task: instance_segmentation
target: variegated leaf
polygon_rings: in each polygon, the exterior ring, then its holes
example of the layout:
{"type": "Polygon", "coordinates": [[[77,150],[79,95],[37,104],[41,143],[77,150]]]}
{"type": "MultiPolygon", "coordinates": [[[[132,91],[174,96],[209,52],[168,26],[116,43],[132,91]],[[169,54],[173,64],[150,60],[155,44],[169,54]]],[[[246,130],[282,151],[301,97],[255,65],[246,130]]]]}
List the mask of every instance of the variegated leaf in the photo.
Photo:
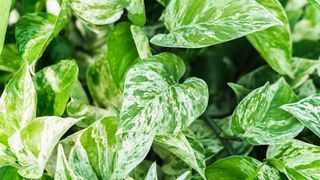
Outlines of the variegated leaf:
{"type": "Polygon", "coordinates": [[[320,165],[319,167],[320,159],[320,147],[297,140],[292,140],[284,144],[276,145],[269,146],[267,152],[267,159],[268,163],[275,167],[286,175],[290,179],[320,179],[320,165]]]}
{"type": "Polygon", "coordinates": [[[145,178],[145,180],[158,180],[157,173],[157,164],[155,161],[150,167],[150,168],[145,178]]]}
{"type": "Polygon", "coordinates": [[[1,0],[0,3],[1,4],[0,9],[0,56],[2,51],[5,39],[6,32],[8,24],[8,20],[10,11],[11,4],[11,0],[1,0]]]}
{"type": "Polygon", "coordinates": [[[253,0],[218,0],[214,1],[210,0],[204,0],[200,1],[196,0],[171,0],[164,12],[164,18],[165,24],[170,34],[158,34],[151,39],[151,42],[156,45],[168,47],[173,47],[196,48],[208,46],[220,43],[234,39],[277,25],[281,24],[281,22],[262,6],[253,0]]]}
{"type": "Polygon", "coordinates": [[[9,136],[10,136],[20,129],[27,125],[30,121],[36,117],[36,102],[37,104],[36,92],[31,76],[29,72],[29,66],[24,65],[13,77],[6,86],[4,91],[0,99],[0,143],[8,144],[7,140],[9,136]]]}
{"type": "Polygon", "coordinates": [[[15,156],[11,151],[6,145],[0,143],[0,168],[4,166],[17,166],[15,165],[16,163],[16,158],[15,156]]]}
{"type": "Polygon", "coordinates": [[[246,138],[249,143],[254,145],[263,144],[278,144],[293,138],[301,132],[304,126],[290,114],[279,108],[281,106],[287,103],[298,101],[296,96],[288,84],[282,78],[272,85],[267,84],[253,91],[241,101],[235,110],[231,118],[231,128],[234,133],[246,138]]]}
{"type": "Polygon", "coordinates": [[[228,83],[228,86],[231,87],[231,88],[235,94],[238,102],[239,102],[252,91],[241,85],[233,83],[228,83]]]}
{"type": "Polygon", "coordinates": [[[110,109],[113,107],[112,106],[120,109],[122,102],[123,97],[121,93],[117,87],[111,75],[111,70],[109,67],[109,63],[106,55],[104,54],[104,55],[100,56],[93,64],[89,66],[86,77],[89,90],[96,104],[101,107],[110,109]]]}
{"type": "Polygon", "coordinates": [[[247,37],[253,46],[257,49],[260,54],[268,63],[274,70],[281,74],[288,75],[293,77],[293,73],[291,68],[292,60],[291,58],[292,54],[292,42],[291,37],[290,28],[287,16],[281,4],[278,0],[255,0],[260,4],[264,6],[269,11],[282,22],[282,25],[274,26],[267,29],[250,34],[247,37]]]}
{"type": "Polygon", "coordinates": [[[223,147],[219,139],[219,137],[217,137],[215,133],[205,121],[201,120],[196,120],[188,127],[195,135],[198,140],[200,141],[204,148],[205,152],[205,158],[208,159],[212,157],[218,153],[223,149],[223,147]]]}
{"type": "Polygon", "coordinates": [[[16,25],[16,37],[18,50],[22,54],[22,58],[28,62],[29,64],[33,64],[40,58],[52,39],[56,37],[60,31],[64,28],[68,21],[68,17],[66,1],[63,1],[60,11],[59,15],[57,17],[51,14],[45,13],[39,12],[41,13],[29,14],[25,15],[21,18],[19,20],[16,25]]]}
{"type": "Polygon", "coordinates": [[[159,136],[155,136],[154,143],[155,143],[161,146],[165,149],[169,151],[177,156],[191,167],[197,171],[201,176],[205,177],[205,153],[204,149],[202,145],[195,137],[191,137],[189,141],[188,140],[186,136],[181,132],[178,133],[173,135],[159,136]]]}
{"type": "Polygon", "coordinates": [[[78,67],[75,61],[69,60],[63,60],[56,64],[45,68],[35,74],[33,78],[35,85],[37,93],[38,102],[37,103],[37,116],[49,116],[51,115],[56,116],[60,116],[64,113],[66,105],[73,87],[77,80],[78,74],[78,67]]]}
{"type": "Polygon", "coordinates": [[[274,168],[262,163],[255,159],[250,157],[244,156],[231,156],[226,158],[217,161],[211,165],[206,169],[206,176],[208,180],[224,180],[243,179],[262,180],[266,179],[279,180],[283,179],[278,171],[274,168]]]}
{"type": "Polygon", "coordinates": [[[308,1],[319,9],[320,9],[320,1],[318,0],[308,0],[308,1]]]}
{"type": "Polygon", "coordinates": [[[128,17],[130,21],[134,24],[138,26],[142,26],[145,24],[146,20],[145,8],[144,4],[144,0],[121,0],[124,7],[127,9],[128,13],[128,17]]]}
{"type": "Polygon", "coordinates": [[[96,121],[104,117],[109,116],[115,116],[118,114],[116,110],[113,109],[115,108],[104,109],[94,106],[90,106],[92,105],[81,103],[73,100],[67,104],[67,112],[70,117],[77,118],[82,118],[82,119],[77,125],[81,127],[87,127],[96,121]]]}
{"type": "Polygon", "coordinates": [[[143,59],[152,56],[151,50],[149,44],[149,40],[143,28],[139,27],[140,26],[131,25],[130,29],[131,29],[132,36],[136,47],[140,58],[143,59]]]}
{"type": "Polygon", "coordinates": [[[11,149],[17,157],[18,161],[21,166],[19,170],[20,175],[26,178],[40,178],[42,175],[46,164],[48,160],[56,145],[60,139],[69,128],[79,121],[78,119],[68,118],[63,118],[52,116],[45,117],[36,118],[29,122],[27,125],[10,137],[8,141],[11,149]]]}
{"type": "Polygon", "coordinates": [[[293,66],[294,79],[290,80],[290,85],[294,88],[298,87],[299,86],[309,78],[310,74],[317,70],[316,69],[320,67],[320,61],[316,60],[312,60],[303,58],[293,58],[293,62],[292,66],[293,66]]]}
{"type": "Polygon", "coordinates": [[[73,11],[74,14],[79,18],[91,24],[99,25],[110,24],[116,22],[121,16],[123,12],[123,8],[120,2],[122,1],[118,0],[97,0],[93,1],[89,0],[69,0],[70,2],[70,6],[73,11]]]}
{"type": "Polygon", "coordinates": [[[288,112],[294,116],[304,125],[312,131],[318,136],[320,137],[320,95],[316,95],[310,96],[297,102],[290,104],[286,104],[280,107],[283,109],[288,112]]]}
{"type": "Polygon", "coordinates": [[[65,155],[62,145],[59,144],[58,149],[58,155],[56,169],[55,176],[55,180],[83,180],[82,178],[78,176],[70,166],[70,165],[65,155]]]}
{"type": "Polygon", "coordinates": [[[138,132],[142,133],[164,135],[178,132],[182,129],[188,126],[198,117],[204,112],[208,102],[208,89],[205,82],[197,78],[188,78],[183,84],[179,84],[179,80],[185,72],[185,66],[182,60],[173,54],[167,53],[163,53],[143,60],[134,65],[128,72],[126,78],[124,88],[124,102],[120,114],[120,121],[121,127],[118,133],[131,132],[138,132]]]}
{"type": "Polygon", "coordinates": [[[85,104],[89,104],[89,99],[86,93],[86,92],[82,86],[81,82],[78,80],[77,80],[74,85],[71,92],[70,93],[70,97],[72,101],[75,101],[79,103],[85,104]]]}
{"type": "Polygon", "coordinates": [[[108,37],[107,44],[107,56],[109,64],[111,74],[115,83],[119,89],[123,90],[123,82],[126,74],[129,69],[135,62],[139,55],[137,50],[135,44],[130,28],[130,23],[126,22],[122,22],[122,23],[117,24],[114,28],[110,33],[108,37]]]}

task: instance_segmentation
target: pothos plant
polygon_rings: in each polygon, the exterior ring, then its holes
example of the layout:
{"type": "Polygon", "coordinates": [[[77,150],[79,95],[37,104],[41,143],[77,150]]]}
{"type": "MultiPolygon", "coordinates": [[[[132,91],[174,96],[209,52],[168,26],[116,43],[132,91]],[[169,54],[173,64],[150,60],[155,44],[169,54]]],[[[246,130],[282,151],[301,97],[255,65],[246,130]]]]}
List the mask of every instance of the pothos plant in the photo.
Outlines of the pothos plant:
{"type": "Polygon", "coordinates": [[[320,97],[317,93],[320,86],[320,0],[152,0],[148,1],[138,0],[46,0],[0,0],[0,79],[2,94],[0,100],[0,180],[21,179],[93,180],[142,179],[210,179],[214,180],[271,179],[320,179],[320,97]]]}

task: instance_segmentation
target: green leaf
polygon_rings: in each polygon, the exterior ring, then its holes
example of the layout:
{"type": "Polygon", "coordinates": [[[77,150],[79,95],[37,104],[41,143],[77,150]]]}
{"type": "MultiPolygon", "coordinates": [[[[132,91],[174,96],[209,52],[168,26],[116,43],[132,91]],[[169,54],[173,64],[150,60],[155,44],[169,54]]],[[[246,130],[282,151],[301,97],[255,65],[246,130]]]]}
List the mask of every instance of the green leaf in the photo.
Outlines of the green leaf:
{"type": "Polygon", "coordinates": [[[107,109],[103,109],[98,107],[85,104],[75,101],[72,100],[72,101],[68,103],[67,108],[68,117],[69,116],[75,118],[82,118],[82,119],[77,125],[84,128],[87,127],[96,121],[104,117],[109,116],[116,116],[118,113],[112,108],[107,109]]]}
{"type": "Polygon", "coordinates": [[[76,102],[85,104],[89,104],[89,100],[87,95],[83,87],[82,86],[81,82],[78,80],[77,80],[74,85],[72,90],[70,94],[70,97],[72,101],[76,101],[76,102]]]}
{"type": "Polygon", "coordinates": [[[110,33],[108,37],[107,46],[107,51],[108,55],[107,56],[111,73],[114,81],[118,88],[123,89],[123,82],[126,74],[128,70],[135,62],[135,61],[139,56],[135,45],[130,28],[130,23],[126,22],[122,22],[122,23],[117,24],[114,28],[110,33]]]}
{"type": "Polygon", "coordinates": [[[69,118],[63,118],[52,116],[48,116],[46,117],[42,117],[36,118],[29,122],[27,125],[10,137],[8,141],[11,149],[16,155],[21,166],[19,170],[20,175],[26,178],[39,178],[42,176],[45,166],[51,155],[56,145],[65,132],[72,126],[80,120],[69,118]]]}
{"type": "Polygon", "coordinates": [[[0,56],[2,51],[5,39],[6,32],[8,24],[8,20],[10,11],[11,4],[11,0],[1,0],[0,3],[1,4],[0,11],[0,43],[0,56]]]}
{"type": "Polygon", "coordinates": [[[15,44],[6,44],[3,49],[2,53],[0,57],[0,70],[3,71],[14,73],[18,71],[21,67],[23,63],[23,61],[20,56],[15,44]]]}
{"type": "Polygon", "coordinates": [[[157,165],[155,161],[150,167],[150,168],[145,178],[145,180],[158,180],[157,173],[157,165]]]}
{"type": "Polygon", "coordinates": [[[0,168],[0,179],[3,180],[23,180],[23,178],[19,175],[18,171],[15,167],[9,166],[4,167],[0,168]]]}
{"type": "Polygon", "coordinates": [[[181,132],[173,135],[159,136],[155,136],[154,143],[155,143],[161,146],[165,149],[169,151],[177,156],[191,167],[197,171],[202,177],[205,177],[205,153],[204,149],[202,145],[198,140],[193,137],[189,142],[186,136],[181,132]]]}
{"type": "Polygon", "coordinates": [[[223,147],[219,139],[216,135],[214,131],[208,126],[206,122],[202,120],[195,120],[188,128],[195,134],[196,138],[200,141],[203,146],[205,151],[205,155],[206,159],[208,159],[212,157],[218,153],[223,149],[223,147]]]}
{"type": "Polygon", "coordinates": [[[316,69],[320,67],[320,61],[316,60],[312,60],[303,58],[293,58],[293,67],[294,79],[290,80],[290,83],[293,88],[295,88],[299,86],[309,78],[310,74],[317,70],[316,69]]]}
{"type": "Polygon", "coordinates": [[[219,1],[204,0],[200,2],[197,0],[171,0],[164,13],[164,19],[167,29],[169,30],[169,34],[158,34],[151,39],[151,42],[156,45],[168,47],[198,48],[217,44],[234,39],[277,25],[282,24],[273,15],[262,6],[253,0],[243,0],[239,1],[227,0],[217,0],[219,1]]]}
{"type": "Polygon", "coordinates": [[[268,163],[275,167],[282,172],[286,174],[289,179],[320,179],[320,165],[319,167],[320,159],[320,147],[310,144],[297,140],[292,140],[284,144],[269,146],[267,151],[267,155],[268,163]]]}
{"type": "Polygon", "coordinates": [[[299,102],[288,104],[281,106],[282,109],[288,112],[294,116],[304,125],[308,128],[318,136],[320,137],[320,108],[319,110],[320,104],[320,95],[316,95],[310,96],[299,101],[299,102]]]}
{"type": "Polygon", "coordinates": [[[309,96],[314,95],[317,93],[317,90],[315,85],[312,79],[310,79],[306,81],[297,89],[297,94],[299,98],[300,99],[305,98],[309,96]]]}
{"type": "Polygon", "coordinates": [[[149,45],[149,40],[143,28],[139,27],[140,26],[131,25],[130,29],[131,29],[132,36],[140,58],[143,59],[152,56],[151,49],[149,45]]]}
{"type": "Polygon", "coordinates": [[[205,82],[197,78],[188,78],[183,84],[179,84],[179,80],[185,72],[185,66],[182,60],[173,54],[167,53],[163,53],[140,61],[129,70],[126,77],[124,88],[124,100],[120,115],[120,121],[121,127],[118,133],[131,132],[137,132],[149,134],[165,135],[175,133],[188,126],[197,118],[202,114],[207,106],[208,100],[208,89],[205,82]]]}
{"type": "Polygon", "coordinates": [[[144,25],[146,21],[146,17],[145,10],[144,0],[121,0],[124,7],[127,9],[128,13],[128,17],[130,21],[134,24],[138,26],[142,26],[144,25]]]}
{"type": "Polygon", "coordinates": [[[111,75],[111,70],[110,70],[107,56],[105,54],[97,58],[97,59],[93,64],[89,66],[86,77],[89,90],[96,104],[101,107],[111,109],[113,105],[114,107],[119,108],[121,107],[123,97],[122,97],[121,93],[118,89],[111,75]]]}
{"type": "Polygon", "coordinates": [[[275,169],[269,166],[264,164],[253,158],[245,156],[232,156],[222,159],[219,160],[208,167],[207,166],[206,172],[206,176],[208,180],[229,180],[250,179],[256,179],[254,180],[263,179],[282,179],[279,172],[275,169]]]}
{"type": "Polygon", "coordinates": [[[234,92],[236,96],[238,102],[239,102],[251,92],[251,90],[246,88],[243,86],[238,84],[232,83],[228,83],[228,86],[231,87],[231,88],[234,92]]]}
{"type": "Polygon", "coordinates": [[[0,143],[0,168],[4,166],[16,166],[15,161],[16,163],[16,158],[14,154],[11,151],[6,145],[0,143]]]}
{"type": "Polygon", "coordinates": [[[292,61],[291,56],[292,58],[292,43],[289,23],[285,12],[282,6],[278,0],[255,0],[262,5],[283,23],[280,25],[274,26],[264,30],[256,32],[247,36],[248,39],[251,43],[274,70],[281,74],[289,75],[289,76],[293,77],[291,66],[292,61]]]}
{"type": "Polygon", "coordinates": [[[296,120],[293,116],[278,107],[291,102],[296,102],[298,99],[288,84],[282,78],[270,86],[269,83],[253,91],[241,101],[235,110],[231,118],[231,128],[234,133],[240,135],[244,138],[251,144],[255,145],[272,144],[278,144],[293,138],[301,132],[304,126],[296,120]]]}
{"type": "Polygon", "coordinates": [[[37,13],[27,14],[20,18],[16,25],[16,37],[18,50],[22,54],[22,58],[28,62],[29,64],[33,64],[40,58],[52,39],[56,37],[59,33],[66,25],[68,21],[68,16],[67,9],[65,1],[62,3],[59,15],[57,17],[51,14],[41,12],[37,13]]]}
{"type": "Polygon", "coordinates": [[[36,102],[37,104],[36,92],[31,76],[29,72],[29,67],[25,64],[13,77],[6,86],[4,91],[1,96],[0,101],[0,110],[1,108],[0,117],[0,127],[2,127],[0,130],[0,143],[8,144],[7,140],[9,136],[10,136],[20,129],[27,125],[30,121],[36,117],[36,102]]]}
{"type": "Polygon", "coordinates": [[[121,16],[123,12],[123,8],[120,2],[120,0],[98,0],[94,1],[88,0],[69,0],[70,6],[70,7],[75,15],[79,18],[83,20],[88,23],[96,25],[101,25],[110,24],[115,22],[120,19],[121,16]]]}
{"type": "Polygon", "coordinates": [[[64,152],[63,148],[61,144],[59,144],[58,149],[58,155],[56,169],[55,175],[55,179],[62,180],[68,180],[81,179],[73,170],[68,162],[64,152]]]}
{"type": "Polygon", "coordinates": [[[319,9],[320,9],[320,1],[318,0],[308,0],[308,1],[319,9]]]}
{"type": "Polygon", "coordinates": [[[49,116],[51,115],[56,116],[60,116],[63,114],[71,93],[73,87],[77,80],[78,74],[78,67],[75,61],[69,60],[63,60],[56,64],[45,68],[35,74],[33,78],[35,85],[37,93],[38,100],[37,109],[37,116],[49,116]]]}

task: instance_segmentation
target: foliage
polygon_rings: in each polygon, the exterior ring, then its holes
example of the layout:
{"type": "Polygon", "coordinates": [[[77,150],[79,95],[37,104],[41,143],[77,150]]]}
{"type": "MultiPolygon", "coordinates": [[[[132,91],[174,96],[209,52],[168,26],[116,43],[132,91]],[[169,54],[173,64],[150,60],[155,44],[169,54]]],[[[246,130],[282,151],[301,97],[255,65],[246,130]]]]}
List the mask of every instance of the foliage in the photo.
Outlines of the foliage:
{"type": "Polygon", "coordinates": [[[320,179],[320,94],[320,0],[107,0],[0,0],[0,87],[2,94],[0,98],[0,179],[7,180],[15,179],[98,180],[102,179],[151,180],[176,180],[206,179],[211,180],[320,179]]]}

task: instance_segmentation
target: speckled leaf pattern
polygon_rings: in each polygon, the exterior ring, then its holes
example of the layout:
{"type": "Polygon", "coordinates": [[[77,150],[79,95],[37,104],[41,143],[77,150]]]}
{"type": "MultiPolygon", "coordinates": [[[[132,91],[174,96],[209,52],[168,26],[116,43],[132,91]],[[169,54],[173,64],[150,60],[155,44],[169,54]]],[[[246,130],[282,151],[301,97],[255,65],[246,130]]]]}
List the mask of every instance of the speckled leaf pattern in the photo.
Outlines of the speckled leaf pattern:
{"type": "Polygon", "coordinates": [[[150,167],[150,168],[145,178],[145,180],[158,180],[157,173],[157,165],[155,161],[150,167]]]}
{"type": "Polygon", "coordinates": [[[86,104],[72,100],[72,101],[69,102],[67,106],[67,112],[70,117],[77,118],[82,118],[82,120],[78,123],[77,124],[78,126],[86,128],[87,127],[96,121],[104,117],[109,116],[114,116],[118,115],[117,111],[114,108],[104,109],[94,106],[87,104],[86,104]]]}
{"type": "Polygon", "coordinates": [[[294,88],[298,87],[309,78],[310,74],[317,70],[316,69],[320,67],[320,61],[307,59],[303,58],[295,58],[297,57],[293,58],[293,64],[292,64],[294,76],[295,77],[294,79],[290,81],[290,85],[294,88]]]}
{"type": "Polygon", "coordinates": [[[247,37],[251,43],[274,70],[281,74],[288,75],[293,77],[293,73],[291,68],[292,58],[291,60],[292,52],[292,42],[291,37],[290,28],[287,16],[281,4],[278,0],[255,0],[262,5],[268,10],[284,24],[280,25],[277,25],[261,31],[250,34],[247,37]]]}
{"type": "Polygon", "coordinates": [[[158,55],[147,58],[139,62],[132,67],[127,74],[124,89],[124,102],[120,114],[120,121],[121,127],[118,133],[129,132],[142,132],[146,134],[153,134],[164,135],[178,132],[182,129],[188,126],[198,117],[204,112],[208,102],[208,89],[205,82],[197,78],[189,78],[182,84],[177,83],[185,71],[185,66],[182,60],[173,54],[167,53],[163,53],[158,55]]]}
{"type": "Polygon", "coordinates": [[[138,52],[140,58],[143,59],[152,56],[151,49],[149,44],[149,40],[143,28],[139,27],[140,26],[131,25],[131,27],[130,27],[134,42],[138,52]]]}
{"type": "Polygon", "coordinates": [[[158,34],[151,39],[151,42],[156,45],[168,47],[198,48],[217,44],[234,39],[280,24],[279,20],[262,6],[253,0],[219,0],[215,1],[209,0],[204,0],[200,1],[196,0],[171,0],[164,12],[164,18],[165,24],[170,34],[158,34]]]}
{"type": "Polygon", "coordinates": [[[45,13],[38,13],[28,14],[20,18],[16,25],[16,37],[18,50],[22,54],[22,58],[28,62],[29,64],[33,64],[40,58],[52,39],[56,37],[59,33],[66,25],[68,20],[68,16],[67,9],[65,1],[61,5],[60,13],[57,17],[51,14],[45,13]]]}
{"type": "Polygon", "coordinates": [[[109,67],[109,63],[107,57],[105,54],[97,58],[93,64],[89,66],[86,77],[89,90],[94,100],[94,101],[98,106],[111,109],[113,107],[112,106],[120,109],[122,102],[123,97],[120,91],[117,87],[111,75],[111,72],[109,67]]]}
{"type": "Polygon", "coordinates": [[[161,146],[165,149],[169,151],[177,156],[191,167],[197,171],[201,176],[205,177],[205,152],[203,147],[201,143],[194,138],[193,137],[192,141],[198,141],[196,142],[189,143],[189,142],[186,136],[181,132],[173,135],[159,136],[155,136],[154,143],[155,143],[161,146]],[[192,143],[196,144],[192,147],[192,143]]]}
{"type": "Polygon", "coordinates": [[[234,133],[240,135],[244,138],[251,144],[255,145],[270,144],[278,144],[294,138],[303,129],[303,125],[290,114],[278,107],[289,102],[296,102],[298,99],[288,84],[282,78],[272,85],[267,84],[253,91],[241,101],[235,110],[231,118],[231,128],[234,133]]]}
{"type": "Polygon", "coordinates": [[[290,104],[286,104],[280,107],[290,113],[294,116],[304,125],[312,131],[318,136],[320,137],[320,95],[319,94],[311,96],[310,96],[295,103],[290,104]]]}
{"type": "Polygon", "coordinates": [[[120,19],[121,16],[123,12],[123,8],[121,4],[121,0],[93,0],[95,1],[89,0],[69,0],[70,6],[74,14],[79,18],[83,20],[88,23],[98,25],[110,24],[115,22],[120,19]]]}
{"type": "Polygon", "coordinates": [[[75,61],[71,60],[63,60],[56,64],[45,68],[35,74],[33,78],[35,85],[37,93],[38,100],[37,107],[37,116],[51,116],[49,115],[57,116],[61,116],[65,110],[66,105],[68,100],[72,89],[77,80],[78,74],[78,67],[75,61]]]}
{"type": "Polygon", "coordinates": [[[10,136],[16,131],[22,128],[30,122],[30,121],[36,117],[36,102],[37,104],[36,92],[31,76],[29,72],[29,67],[25,64],[14,76],[9,82],[6,86],[4,91],[0,99],[0,127],[2,127],[0,130],[0,143],[7,144],[7,140],[9,136],[10,136]]]}
{"type": "Polygon", "coordinates": [[[55,176],[54,180],[83,180],[82,178],[78,176],[70,166],[64,152],[62,145],[59,144],[58,149],[58,154],[55,176]]]}
{"type": "Polygon", "coordinates": [[[19,174],[27,178],[40,178],[42,175],[46,164],[54,148],[60,139],[67,130],[72,126],[79,121],[78,119],[68,118],[64,118],[52,116],[45,116],[36,118],[31,121],[27,125],[10,137],[8,141],[11,149],[15,154],[21,167],[19,170],[19,174]]]}
{"type": "Polygon", "coordinates": [[[225,158],[217,161],[211,165],[207,167],[206,172],[206,176],[208,180],[236,180],[240,179],[265,180],[278,180],[282,179],[279,172],[276,169],[264,164],[253,158],[245,156],[232,156],[225,158]]]}
{"type": "Polygon", "coordinates": [[[118,118],[114,117],[106,117],[96,122],[84,130],[75,135],[74,134],[75,143],[69,155],[69,163],[75,173],[85,179],[110,179],[112,180],[124,178],[127,174],[143,160],[151,147],[153,136],[138,134],[123,134],[119,137],[116,136],[116,132],[118,127],[118,118]]]}
{"type": "Polygon", "coordinates": [[[132,35],[130,28],[130,23],[126,22],[122,22],[122,23],[117,24],[114,28],[110,33],[108,37],[107,44],[107,56],[111,73],[112,76],[114,81],[118,88],[123,89],[123,82],[126,74],[128,70],[135,62],[139,55],[136,48],[132,35]]]}
{"type": "Polygon", "coordinates": [[[13,165],[14,167],[16,160],[15,155],[12,153],[8,146],[5,145],[0,143],[0,168],[4,166],[13,165]]]}
{"type": "Polygon", "coordinates": [[[319,167],[320,159],[320,147],[310,144],[297,140],[292,140],[284,144],[269,146],[267,152],[267,157],[269,164],[275,167],[282,172],[286,174],[289,179],[320,179],[320,165],[319,167]]]}
{"type": "Polygon", "coordinates": [[[144,4],[144,0],[121,0],[122,3],[125,8],[127,9],[128,13],[128,17],[130,21],[134,24],[138,26],[142,26],[145,24],[146,20],[145,8],[144,4]]]}
{"type": "Polygon", "coordinates": [[[6,32],[7,28],[9,15],[11,4],[11,0],[0,0],[1,7],[0,8],[0,56],[2,51],[5,39],[6,32]]]}
{"type": "Polygon", "coordinates": [[[210,128],[206,122],[202,120],[196,120],[188,127],[195,135],[198,140],[200,141],[203,146],[205,150],[205,155],[206,159],[208,159],[220,152],[223,148],[223,147],[219,139],[216,135],[214,131],[210,128]]]}

